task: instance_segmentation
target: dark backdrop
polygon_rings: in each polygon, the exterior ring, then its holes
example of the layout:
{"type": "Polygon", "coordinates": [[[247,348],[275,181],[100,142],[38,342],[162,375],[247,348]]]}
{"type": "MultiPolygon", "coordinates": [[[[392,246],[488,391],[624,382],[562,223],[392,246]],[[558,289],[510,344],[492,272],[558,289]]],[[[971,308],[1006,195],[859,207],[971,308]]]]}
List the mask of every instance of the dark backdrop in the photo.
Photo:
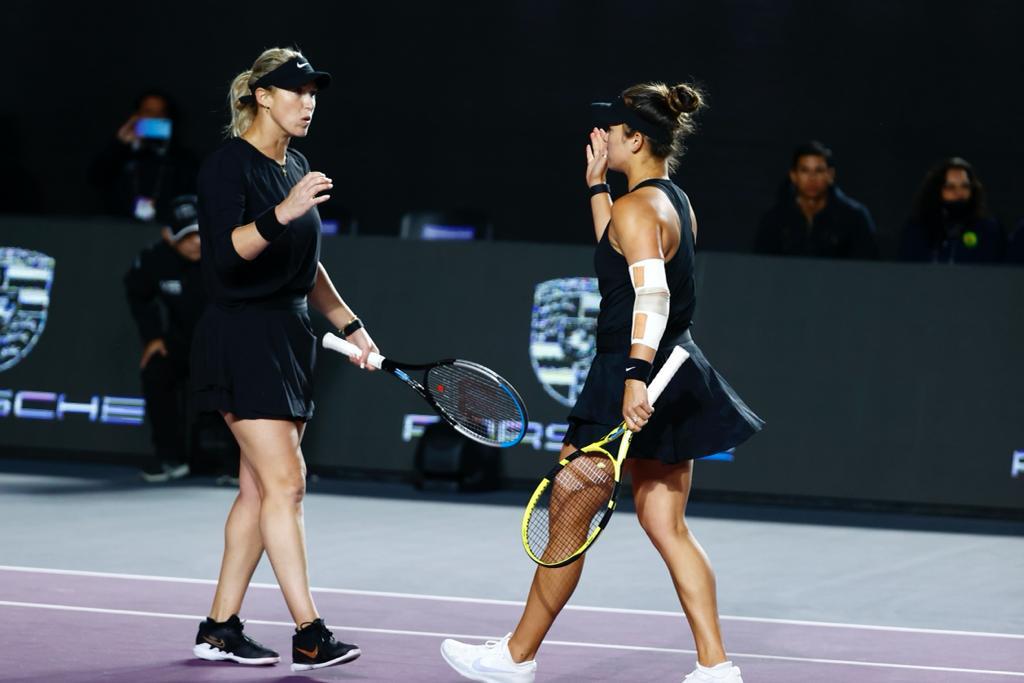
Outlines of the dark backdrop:
{"type": "Polygon", "coordinates": [[[341,182],[332,204],[352,209],[368,234],[395,234],[402,211],[419,208],[481,207],[492,213],[498,238],[577,242],[590,239],[582,175],[588,103],[640,80],[694,78],[705,85],[711,103],[677,178],[691,194],[702,226],[703,248],[744,251],[751,243],[757,218],[772,198],[794,144],[810,136],[824,139],[836,152],[841,186],[872,209],[889,252],[916,187],[929,164],[954,153],[974,161],[991,192],[992,206],[1005,223],[1024,213],[1018,162],[1024,97],[1018,85],[1024,63],[1018,43],[1024,4],[1011,0],[956,2],[868,0],[842,3],[783,0],[692,2],[329,3],[298,5],[260,0],[240,4],[182,1],[93,5],[9,2],[1,31],[7,55],[0,119],[7,135],[7,158],[0,173],[1,209],[82,215],[99,206],[84,178],[89,161],[130,112],[135,94],[155,85],[175,95],[186,117],[179,133],[201,155],[217,144],[228,83],[266,46],[298,44],[317,66],[336,74],[336,86],[322,97],[310,139],[298,144],[316,167],[341,182]]]}

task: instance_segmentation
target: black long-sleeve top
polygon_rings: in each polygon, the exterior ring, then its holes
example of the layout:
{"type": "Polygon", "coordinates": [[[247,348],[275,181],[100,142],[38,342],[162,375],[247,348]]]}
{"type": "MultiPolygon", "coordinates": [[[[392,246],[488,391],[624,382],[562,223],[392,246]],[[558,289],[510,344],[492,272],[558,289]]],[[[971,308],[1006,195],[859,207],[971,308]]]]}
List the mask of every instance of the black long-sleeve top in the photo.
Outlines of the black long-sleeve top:
{"type": "Polygon", "coordinates": [[[320,254],[321,221],[316,207],[287,225],[287,229],[252,261],[246,261],[235,250],[230,237],[234,229],[251,222],[283,201],[291,189],[310,169],[307,159],[296,150],[288,148],[284,168],[241,138],[232,138],[207,157],[200,170],[198,181],[198,212],[203,251],[202,266],[208,294],[212,301],[225,308],[238,308],[250,303],[293,300],[307,295],[314,287],[320,254]]]}
{"type": "Polygon", "coordinates": [[[196,325],[207,303],[200,264],[183,258],[167,242],[161,241],[140,252],[123,279],[127,300],[143,344],[161,337],[168,345],[188,348],[196,325]]]}

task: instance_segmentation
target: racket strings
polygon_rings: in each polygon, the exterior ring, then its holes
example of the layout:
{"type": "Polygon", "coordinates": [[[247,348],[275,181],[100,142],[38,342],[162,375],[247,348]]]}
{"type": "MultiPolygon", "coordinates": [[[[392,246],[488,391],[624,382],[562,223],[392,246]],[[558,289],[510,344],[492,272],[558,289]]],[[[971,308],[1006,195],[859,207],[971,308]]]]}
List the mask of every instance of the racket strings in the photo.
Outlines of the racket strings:
{"type": "Polygon", "coordinates": [[[527,521],[526,537],[531,553],[545,564],[558,564],[566,561],[579,551],[597,528],[605,513],[614,491],[614,463],[604,454],[580,454],[559,470],[533,508],[527,521]]]}
{"type": "Polygon", "coordinates": [[[463,427],[484,440],[499,446],[515,439],[525,428],[522,409],[512,393],[494,377],[472,367],[458,364],[447,364],[430,368],[426,378],[426,387],[436,404],[449,416],[463,427]]]}

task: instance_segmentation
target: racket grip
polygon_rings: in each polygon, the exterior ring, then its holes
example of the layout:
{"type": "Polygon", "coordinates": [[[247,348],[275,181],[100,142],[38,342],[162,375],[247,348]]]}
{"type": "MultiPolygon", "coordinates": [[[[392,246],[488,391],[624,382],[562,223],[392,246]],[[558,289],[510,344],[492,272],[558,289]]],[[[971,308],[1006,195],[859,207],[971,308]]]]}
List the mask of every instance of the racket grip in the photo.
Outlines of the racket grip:
{"type": "MultiPolygon", "coordinates": [[[[341,353],[351,358],[357,358],[363,353],[357,346],[339,337],[332,333],[326,332],[323,338],[323,346],[328,349],[341,353]]],[[[379,370],[385,358],[379,354],[371,352],[368,358],[368,363],[379,370]]]]}
{"type": "Polygon", "coordinates": [[[683,364],[690,356],[688,352],[680,346],[676,346],[660,370],[651,383],[648,388],[648,401],[652,406],[657,400],[669,382],[683,364]]]}

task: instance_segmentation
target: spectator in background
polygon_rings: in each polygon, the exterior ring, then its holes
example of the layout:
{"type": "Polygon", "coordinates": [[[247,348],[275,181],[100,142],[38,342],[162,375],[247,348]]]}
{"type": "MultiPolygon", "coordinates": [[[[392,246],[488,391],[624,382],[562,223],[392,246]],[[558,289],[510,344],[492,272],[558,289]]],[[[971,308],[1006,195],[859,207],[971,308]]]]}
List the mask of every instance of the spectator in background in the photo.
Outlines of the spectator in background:
{"type": "Polygon", "coordinates": [[[207,303],[199,261],[201,253],[197,219],[197,201],[195,195],[184,195],[173,200],[168,206],[161,240],[141,252],[124,278],[127,299],[144,347],[140,363],[143,392],[152,432],[155,458],[142,472],[143,479],[151,483],[169,481],[189,474],[187,433],[189,420],[185,405],[189,374],[188,365],[191,341],[196,324],[207,303]]]}
{"type": "Polygon", "coordinates": [[[913,216],[904,228],[900,250],[900,259],[908,261],[950,263],[996,263],[1003,259],[1006,246],[1006,238],[998,223],[988,215],[984,189],[972,165],[962,158],[952,157],[936,165],[927,173],[915,199],[913,216]]]}
{"type": "Polygon", "coordinates": [[[180,144],[175,129],[177,118],[173,104],[167,96],[156,91],[147,91],[137,99],[134,113],[124,122],[92,165],[91,178],[101,195],[104,213],[114,216],[131,217],[148,223],[157,217],[158,206],[179,195],[195,192],[198,164],[193,154],[180,144]]]}
{"type": "Polygon", "coordinates": [[[789,181],[781,188],[778,203],[762,217],[756,237],[755,252],[766,254],[836,258],[874,259],[878,257],[874,223],[867,209],[861,204],[845,195],[835,184],[835,171],[831,150],[817,140],[799,146],[793,153],[789,181]]]}

